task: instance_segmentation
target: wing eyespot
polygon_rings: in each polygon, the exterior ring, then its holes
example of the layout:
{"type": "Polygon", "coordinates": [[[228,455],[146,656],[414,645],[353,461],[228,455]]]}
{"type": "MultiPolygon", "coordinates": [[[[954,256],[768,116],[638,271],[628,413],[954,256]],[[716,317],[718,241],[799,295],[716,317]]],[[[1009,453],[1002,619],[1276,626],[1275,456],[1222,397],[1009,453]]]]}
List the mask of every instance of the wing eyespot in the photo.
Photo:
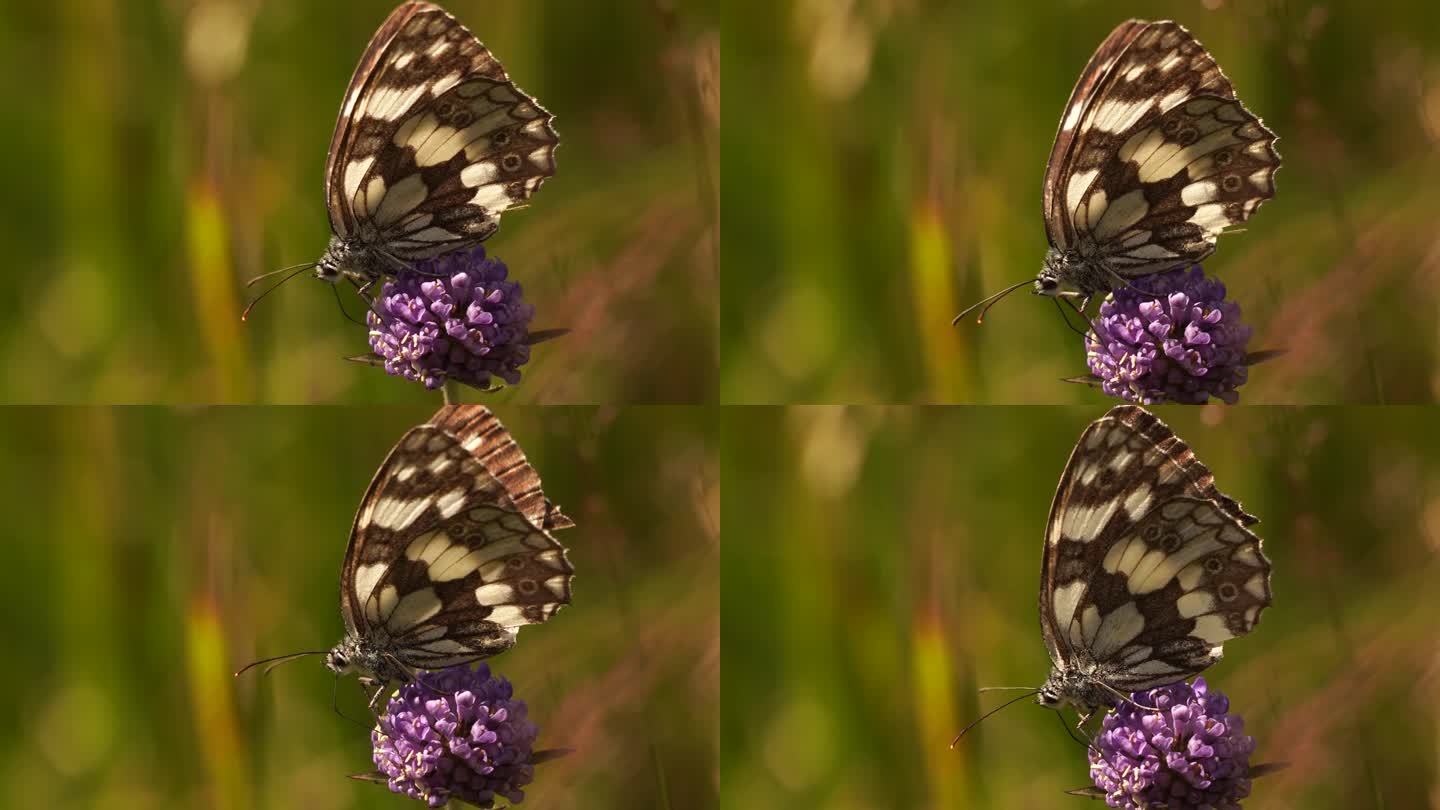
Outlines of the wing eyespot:
{"type": "Polygon", "coordinates": [[[1206,572],[1214,575],[1219,573],[1223,570],[1225,563],[1221,556],[1210,556],[1204,561],[1203,566],[1206,572]]]}
{"type": "Polygon", "coordinates": [[[519,171],[522,164],[522,160],[518,154],[511,153],[504,156],[501,160],[501,168],[508,173],[514,173],[519,171]]]}
{"type": "Polygon", "coordinates": [[[1227,192],[1232,193],[1239,191],[1242,185],[1242,179],[1237,175],[1228,175],[1223,178],[1221,185],[1223,190],[1227,192]]]}
{"type": "Polygon", "coordinates": [[[1234,154],[1230,149],[1224,149],[1215,153],[1213,157],[1216,166],[1222,168],[1228,167],[1233,162],[1234,154]]]}
{"type": "Polygon", "coordinates": [[[1239,592],[1237,586],[1232,583],[1227,582],[1220,585],[1217,589],[1217,594],[1221,601],[1226,602],[1232,601],[1237,597],[1239,592]]]}
{"type": "Polygon", "coordinates": [[[1161,132],[1168,137],[1174,137],[1179,132],[1183,122],[1178,118],[1171,117],[1161,127],[1161,132]]]}
{"type": "Polygon", "coordinates": [[[1182,543],[1182,539],[1179,534],[1172,531],[1165,534],[1161,542],[1161,548],[1168,554],[1178,551],[1182,543]]]}
{"type": "Polygon", "coordinates": [[[1188,146],[1194,143],[1198,139],[1199,135],[1198,130],[1190,126],[1186,126],[1181,128],[1176,135],[1176,139],[1179,144],[1183,146],[1188,146]]]}
{"type": "Polygon", "coordinates": [[[507,130],[502,130],[497,132],[492,136],[491,141],[492,145],[497,148],[505,148],[510,144],[511,140],[510,134],[507,130]]]}
{"type": "Polygon", "coordinates": [[[526,579],[519,582],[518,589],[522,594],[527,596],[532,595],[538,590],[538,584],[533,580],[526,579]]]}
{"type": "Polygon", "coordinates": [[[473,122],[474,118],[473,114],[469,110],[459,109],[452,117],[452,122],[455,127],[462,129],[466,128],[473,122]]]}

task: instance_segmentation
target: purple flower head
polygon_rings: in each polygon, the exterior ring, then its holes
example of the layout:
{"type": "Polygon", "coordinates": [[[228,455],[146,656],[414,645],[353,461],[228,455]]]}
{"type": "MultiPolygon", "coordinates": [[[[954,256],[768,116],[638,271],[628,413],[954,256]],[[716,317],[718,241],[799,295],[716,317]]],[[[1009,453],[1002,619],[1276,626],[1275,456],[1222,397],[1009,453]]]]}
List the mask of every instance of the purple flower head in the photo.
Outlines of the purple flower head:
{"type": "Polygon", "coordinates": [[[512,385],[520,382],[520,368],[530,357],[528,326],[535,310],[523,300],[520,284],[507,280],[506,264],[486,255],[483,245],[418,262],[411,270],[401,271],[394,280],[386,283],[367,316],[370,346],[383,362],[386,372],[436,389],[449,380],[489,389],[492,375],[512,385]]]}
{"type": "Polygon", "coordinates": [[[1100,312],[1086,336],[1087,363],[1107,395],[1143,404],[1174,402],[1203,405],[1211,396],[1232,404],[1238,400],[1237,388],[1246,382],[1248,372],[1246,346],[1253,330],[1240,320],[1240,306],[1225,299],[1226,289],[1221,281],[1207,279],[1199,265],[1141,277],[1114,290],[1101,305],[1100,312]]]}
{"type": "Polygon", "coordinates": [[[497,795],[516,805],[524,800],[523,786],[531,782],[534,774],[533,744],[539,729],[527,720],[526,703],[512,699],[512,685],[504,678],[493,677],[483,662],[473,671],[464,664],[439,671],[417,673],[417,679],[400,687],[372,732],[373,760],[391,790],[440,808],[451,798],[490,808],[497,795]]]}
{"type": "Polygon", "coordinates": [[[1182,682],[1131,695],[1136,704],[1161,709],[1158,713],[1123,702],[1107,717],[1089,752],[1091,778],[1110,807],[1132,809],[1165,807],[1181,810],[1239,810],[1239,801],[1250,794],[1251,778],[1249,758],[1255,747],[1254,738],[1243,735],[1243,721],[1238,715],[1228,714],[1228,700],[1222,693],[1209,691],[1204,678],[1196,678],[1192,686],[1182,682]]]}

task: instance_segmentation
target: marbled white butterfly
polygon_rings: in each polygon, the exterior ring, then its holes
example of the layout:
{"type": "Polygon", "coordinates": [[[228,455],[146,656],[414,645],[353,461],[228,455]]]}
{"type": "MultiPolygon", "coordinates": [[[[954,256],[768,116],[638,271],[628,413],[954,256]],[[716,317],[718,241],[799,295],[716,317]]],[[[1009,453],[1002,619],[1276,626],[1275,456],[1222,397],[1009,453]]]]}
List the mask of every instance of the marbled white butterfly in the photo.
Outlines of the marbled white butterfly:
{"type": "Polygon", "coordinates": [[[446,405],[427,422],[408,431],[393,448],[370,484],[355,518],[341,574],[341,609],[347,635],[328,652],[306,652],[255,662],[277,664],[303,655],[324,654],[326,666],[339,675],[358,671],[364,683],[379,687],[373,697],[378,699],[389,682],[409,680],[417,669],[437,669],[493,656],[514,646],[519,627],[544,622],[570,601],[571,566],[564,548],[550,532],[575,525],[544,496],[538,475],[502,424],[482,405],[446,405]]]}
{"type": "Polygon", "coordinates": [[[335,128],[326,165],[326,199],[333,236],[315,268],[316,277],[333,282],[345,277],[363,287],[421,260],[480,242],[496,232],[502,212],[523,204],[555,170],[554,153],[558,140],[551,114],[513,84],[501,65],[473,34],[442,8],[427,2],[407,2],[394,10],[373,36],[352,77],[335,128]]]}
{"type": "Polygon", "coordinates": [[[1053,666],[1036,702],[1056,709],[1071,704],[1086,717],[1097,708],[1111,706],[1128,694],[1179,681],[1201,672],[1221,658],[1223,642],[1250,632],[1271,600],[1269,560],[1262,554],[1261,541],[1248,527],[1259,521],[1216,488],[1211,472],[1163,422],[1139,406],[1117,406],[1083,432],[1062,475],[1048,519],[1039,601],[1042,632],[1053,666]]]}
{"type": "Polygon", "coordinates": [[[1226,229],[1244,222],[1274,193],[1274,175],[1280,163],[1275,134],[1243,106],[1215,60],[1185,28],[1172,21],[1150,22],[1130,20],[1117,27],[1098,48],[1081,74],[1063,114],[1043,181],[1044,220],[1050,247],[1037,278],[1004,289],[960,313],[955,320],[1030,283],[1035,294],[1079,298],[1082,311],[1091,298],[1136,278],[1200,261],[1214,252],[1217,237],[1226,229]]]}

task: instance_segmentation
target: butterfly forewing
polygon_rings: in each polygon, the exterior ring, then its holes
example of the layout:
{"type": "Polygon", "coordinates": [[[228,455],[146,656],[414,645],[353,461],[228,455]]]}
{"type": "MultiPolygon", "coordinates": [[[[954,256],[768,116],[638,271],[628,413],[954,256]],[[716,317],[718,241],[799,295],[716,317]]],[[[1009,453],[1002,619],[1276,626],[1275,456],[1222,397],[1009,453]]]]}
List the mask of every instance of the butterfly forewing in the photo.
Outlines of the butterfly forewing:
{"type": "Polygon", "coordinates": [[[1154,416],[1137,406],[1119,406],[1089,426],[1082,435],[1061,478],[1048,523],[1039,602],[1043,637],[1057,671],[1085,671],[1108,687],[1127,693],[1177,681],[1203,670],[1219,658],[1223,642],[1249,632],[1270,602],[1269,567],[1258,538],[1248,527],[1258,521],[1216,489],[1212,475],[1183,441],[1154,416]]]}
{"type": "Polygon", "coordinates": [[[410,430],[395,447],[374,478],[356,517],[342,575],[342,611],[350,634],[386,651],[408,667],[433,668],[473,660],[508,649],[519,626],[543,622],[569,601],[572,567],[561,544],[531,518],[550,519],[553,528],[574,525],[543,497],[538,478],[504,428],[482,406],[446,406],[428,423],[410,430]],[[490,469],[484,460],[506,459],[504,464],[490,469]]]}
{"type": "Polygon", "coordinates": [[[375,34],[350,82],[332,140],[326,171],[327,201],[333,232],[349,249],[337,254],[361,265],[361,272],[393,271],[408,262],[433,256],[486,239],[497,228],[501,213],[524,203],[555,170],[554,151],[559,139],[552,126],[553,116],[512,83],[501,65],[470,31],[437,5],[409,1],[395,10],[375,34]]]}
{"type": "Polygon", "coordinates": [[[1063,286],[1089,295],[1109,289],[1117,277],[1135,277],[1198,261],[1210,254],[1221,231],[1243,222],[1274,192],[1274,173],[1280,163],[1273,134],[1237,100],[1231,83],[1204,47],[1178,23],[1130,20],[1117,27],[1096,51],[1081,75],[1060,122],[1045,176],[1043,196],[1046,231],[1055,256],[1047,258],[1063,286]]]}

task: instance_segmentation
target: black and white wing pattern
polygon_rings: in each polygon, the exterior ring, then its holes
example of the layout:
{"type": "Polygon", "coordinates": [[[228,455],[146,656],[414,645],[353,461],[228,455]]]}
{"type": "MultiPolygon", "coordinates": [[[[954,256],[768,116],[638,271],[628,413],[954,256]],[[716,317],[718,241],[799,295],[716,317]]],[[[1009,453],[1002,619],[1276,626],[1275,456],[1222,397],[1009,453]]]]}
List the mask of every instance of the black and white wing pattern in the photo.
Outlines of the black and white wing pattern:
{"type": "Polygon", "coordinates": [[[334,237],[317,266],[317,276],[330,281],[345,277],[369,281],[420,260],[479,242],[496,231],[502,212],[525,203],[555,170],[554,153],[558,141],[551,114],[513,84],[500,64],[470,31],[436,4],[411,1],[399,6],[375,33],[353,75],[336,124],[326,165],[326,199],[334,237]]]}
{"type": "Polygon", "coordinates": [[[1054,667],[1040,702],[1067,702],[1088,709],[1113,703],[1116,694],[1143,690],[1185,679],[1220,660],[1223,642],[1250,632],[1271,602],[1270,565],[1250,527],[1258,521],[1216,488],[1211,472],[1167,426],[1143,408],[1119,405],[1085,429],[1061,478],[1048,521],[1039,600],[1042,633],[1054,667]]]}
{"type": "Polygon", "coordinates": [[[459,405],[443,407],[430,421],[409,431],[394,447],[370,485],[356,516],[342,572],[342,611],[348,636],[331,654],[333,670],[358,668],[384,681],[405,678],[413,668],[433,669],[471,661],[509,649],[520,626],[544,622],[570,601],[571,566],[564,548],[550,532],[575,525],[543,495],[538,475],[500,422],[483,406],[459,405]]]}
{"type": "Polygon", "coordinates": [[[1133,278],[1201,260],[1213,252],[1219,233],[1243,222],[1275,191],[1274,174],[1280,163],[1275,135],[1239,102],[1231,84],[1213,58],[1185,28],[1172,21],[1150,22],[1130,20],[1117,27],[1097,49],[1082,73],[1063,114],[1045,174],[1043,193],[1044,218],[1051,249],[1035,289],[1044,294],[1075,292],[1087,296],[1110,290],[1117,278],[1133,278]]]}

